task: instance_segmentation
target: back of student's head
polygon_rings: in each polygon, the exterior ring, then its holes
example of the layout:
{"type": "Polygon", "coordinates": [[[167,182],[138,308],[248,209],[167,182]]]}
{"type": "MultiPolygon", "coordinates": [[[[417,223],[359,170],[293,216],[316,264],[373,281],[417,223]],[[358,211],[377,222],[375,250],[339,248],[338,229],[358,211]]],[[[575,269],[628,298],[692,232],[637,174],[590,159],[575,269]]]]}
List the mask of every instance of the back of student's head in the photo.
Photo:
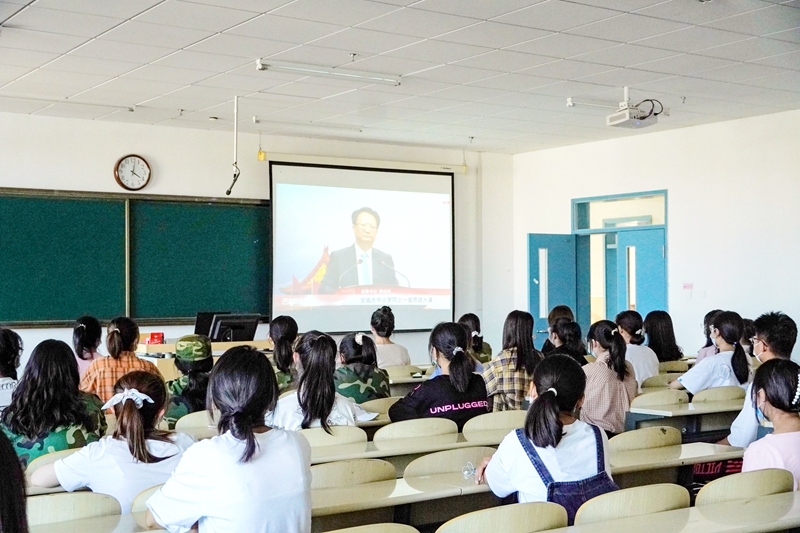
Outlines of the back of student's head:
{"type": "Polygon", "coordinates": [[[626,344],[615,323],[608,320],[601,320],[591,325],[587,337],[591,347],[591,341],[597,342],[600,347],[609,352],[608,365],[616,374],[620,381],[624,380],[628,372],[625,361],[626,348],[626,344]]]}
{"type": "Polygon", "coordinates": [[[387,338],[391,336],[395,328],[395,318],[391,308],[387,306],[383,306],[372,313],[370,325],[375,331],[376,335],[380,337],[387,338]]]}
{"type": "Polygon", "coordinates": [[[333,408],[335,400],[335,387],[333,377],[337,348],[334,340],[326,334],[314,330],[306,333],[302,336],[296,349],[299,356],[301,371],[298,387],[298,398],[303,414],[301,426],[304,430],[309,427],[318,418],[325,431],[330,432],[328,418],[333,408]]]}
{"type": "Polygon", "coordinates": [[[515,310],[508,315],[505,321],[503,331],[503,350],[508,350],[515,349],[517,361],[516,371],[524,371],[529,374],[533,373],[540,360],[540,357],[533,344],[533,334],[534,320],[532,315],[526,311],[515,310]]]}
{"type": "Polygon", "coordinates": [[[574,356],[584,356],[588,353],[582,339],[581,329],[579,324],[565,317],[560,317],[550,326],[552,331],[562,344],[562,346],[556,348],[557,353],[562,353],[574,356]]]}
{"type": "Polygon", "coordinates": [[[152,373],[139,370],[130,372],[122,376],[116,383],[114,387],[114,396],[106,405],[113,404],[117,422],[114,432],[114,438],[126,441],[131,455],[138,461],[144,463],[154,463],[165,459],[153,455],[148,451],[146,439],[167,440],[166,434],[157,429],[158,422],[165,408],[168,397],[164,380],[159,376],[152,373]]]}
{"type": "Polygon", "coordinates": [[[95,431],[96,425],[87,412],[82,395],[78,389],[80,377],[77,362],[71,349],[64,341],[54,340],[44,340],[34,348],[21,378],[13,394],[11,403],[3,412],[3,419],[12,432],[33,438],[43,433],[49,432],[60,426],[73,425],[83,425],[88,431],[95,431]]]}
{"type": "Polygon", "coordinates": [[[298,326],[296,322],[292,317],[283,315],[273,318],[269,325],[269,335],[274,345],[274,357],[275,363],[279,370],[285,374],[289,374],[291,369],[293,356],[293,345],[298,334],[298,326]]]}
{"type": "Polygon", "coordinates": [[[449,322],[443,322],[434,327],[429,338],[429,350],[435,350],[449,362],[449,374],[450,382],[457,391],[462,393],[466,391],[475,368],[474,359],[467,354],[467,331],[461,324],[449,322]]]}
{"type": "Polygon", "coordinates": [[[557,446],[563,435],[563,424],[560,418],[561,413],[573,413],[584,394],[586,383],[586,376],[579,363],[567,355],[555,354],[543,360],[537,367],[533,380],[537,396],[528,410],[524,427],[525,434],[538,447],[557,446]]]}
{"type": "Polygon", "coordinates": [[[373,366],[377,366],[376,351],[376,346],[373,340],[362,333],[359,332],[355,333],[350,333],[344,336],[340,342],[339,347],[339,351],[343,358],[344,364],[354,364],[358,363],[373,366]]]}
{"type": "Polygon", "coordinates": [[[479,317],[472,313],[463,314],[457,322],[466,328],[468,337],[468,341],[471,346],[473,351],[477,353],[481,352],[483,348],[483,337],[481,334],[481,326],[479,317]]]}
{"type": "Polygon", "coordinates": [[[548,326],[552,326],[555,321],[559,318],[568,318],[571,322],[575,320],[574,314],[570,307],[566,305],[558,305],[553,307],[548,315],[548,326]]]}
{"type": "Polygon", "coordinates": [[[710,329],[713,324],[714,318],[723,311],[719,309],[715,309],[708,312],[704,317],[703,323],[704,327],[704,332],[706,339],[706,343],[704,347],[709,347],[713,345],[713,341],[710,336],[710,329]]]}
{"type": "Polygon", "coordinates": [[[764,349],[768,349],[774,354],[779,357],[790,359],[797,337],[797,326],[793,319],[781,312],[770,312],[760,315],[754,322],[755,335],[767,345],[764,349]]]}
{"type": "Polygon", "coordinates": [[[175,366],[187,379],[186,385],[181,394],[182,398],[187,401],[194,411],[204,410],[206,402],[209,374],[213,367],[213,355],[210,339],[204,335],[191,334],[181,337],[176,342],[175,366]]]}
{"type": "Polygon", "coordinates": [[[731,363],[734,373],[739,383],[746,383],[749,377],[749,366],[746,353],[740,342],[744,328],[743,320],[739,314],[731,311],[724,311],[717,314],[714,319],[712,326],[723,340],[734,347],[731,363]]]}
{"type": "Polygon", "coordinates": [[[28,533],[28,526],[26,506],[26,484],[24,474],[19,459],[11,443],[4,433],[0,431],[0,472],[2,472],[3,480],[0,484],[0,532],[7,533],[28,533]]]}
{"type": "Polygon", "coordinates": [[[80,359],[87,360],[96,351],[101,342],[102,334],[102,327],[100,323],[96,318],[87,315],[77,319],[73,327],[73,345],[76,354],[80,359]]]}
{"type": "Polygon", "coordinates": [[[742,336],[739,342],[745,349],[746,354],[751,357],[753,356],[751,339],[755,336],[755,330],[754,321],[751,319],[743,318],[743,331],[742,336]]]}
{"type": "Polygon", "coordinates": [[[782,411],[800,413],[800,366],[788,359],[777,358],[768,361],[761,365],[756,371],[752,387],[751,400],[755,406],[759,406],[758,393],[763,390],[765,398],[773,407],[782,411]]]}
{"type": "Polygon", "coordinates": [[[112,358],[118,359],[123,352],[129,351],[133,351],[138,343],[139,337],[139,329],[136,323],[128,317],[117,317],[109,323],[106,340],[107,349],[112,358]]]}
{"type": "Polygon", "coordinates": [[[616,315],[614,322],[631,337],[630,344],[637,345],[641,345],[645,342],[644,331],[644,325],[642,317],[637,311],[627,310],[616,315]]]}
{"type": "Polygon", "coordinates": [[[660,362],[679,360],[683,355],[676,341],[673,324],[670,316],[667,312],[658,310],[648,313],[644,321],[644,330],[648,339],[648,345],[656,354],[660,362]]]}
{"type": "Polygon", "coordinates": [[[257,444],[253,427],[264,426],[264,419],[267,412],[274,410],[278,397],[278,386],[274,371],[264,354],[249,346],[241,346],[229,349],[220,358],[211,372],[208,395],[208,409],[216,408],[219,412],[218,429],[221,434],[230,430],[234,437],[247,443],[239,462],[245,463],[250,461],[256,452],[257,444]]]}
{"type": "Polygon", "coordinates": [[[17,380],[17,369],[20,364],[20,360],[23,349],[23,343],[19,335],[10,329],[0,328],[0,377],[6,377],[17,380]]]}

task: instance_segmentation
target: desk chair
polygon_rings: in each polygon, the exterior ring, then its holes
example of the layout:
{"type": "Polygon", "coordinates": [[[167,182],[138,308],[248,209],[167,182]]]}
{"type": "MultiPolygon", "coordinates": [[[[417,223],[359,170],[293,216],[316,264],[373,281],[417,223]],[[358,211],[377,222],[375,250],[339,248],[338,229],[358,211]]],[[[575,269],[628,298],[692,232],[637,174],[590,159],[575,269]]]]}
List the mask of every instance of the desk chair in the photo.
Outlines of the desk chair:
{"type": "Polygon", "coordinates": [[[72,454],[80,450],[80,448],[75,449],[71,449],[48,453],[35,459],[29,463],[25,471],[26,485],[30,486],[31,482],[30,482],[32,474],[38,469],[46,465],[51,464],[72,454]]]}
{"type": "Polygon", "coordinates": [[[596,361],[596,357],[591,355],[586,355],[584,356],[587,362],[591,363],[596,361]]]}
{"type": "Polygon", "coordinates": [[[107,429],[105,435],[108,436],[112,436],[117,424],[117,420],[114,414],[105,413],[105,417],[107,425],[107,429]]]}
{"type": "Polygon", "coordinates": [[[312,481],[311,490],[347,487],[363,484],[396,479],[396,467],[387,461],[376,459],[357,459],[325,463],[311,466],[312,481]]]}
{"type": "Polygon", "coordinates": [[[524,426],[527,411],[521,410],[508,410],[488,413],[476,416],[467,421],[464,426],[462,432],[468,441],[470,434],[478,431],[495,430],[508,430],[509,432],[524,426]]]}
{"type": "Polygon", "coordinates": [[[699,506],[757,497],[793,491],[795,487],[792,473],[782,469],[772,468],[728,475],[710,482],[701,489],[697,495],[695,505],[699,506]]]}
{"type": "Polygon", "coordinates": [[[690,496],[688,490],[681,486],[673,484],[656,484],[619,490],[598,496],[586,502],[578,509],[575,519],[575,525],[582,525],[600,521],[644,515],[689,507],[690,503],[690,496]]]}
{"type": "Polygon", "coordinates": [[[147,489],[138,494],[132,502],[131,511],[133,513],[143,512],[148,510],[146,505],[146,501],[159,489],[164,485],[160,484],[147,489]]]}
{"type": "Polygon", "coordinates": [[[366,411],[370,412],[383,414],[387,414],[390,407],[403,397],[399,396],[392,396],[394,397],[382,398],[367,401],[359,405],[366,411]]]}
{"type": "Polygon", "coordinates": [[[659,362],[659,373],[678,372],[683,373],[689,371],[689,365],[687,361],[678,360],[676,361],[659,362]]]}
{"type": "Polygon", "coordinates": [[[391,423],[379,429],[375,434],[373,438],[373,442],[377,442],[389,440],[410,438],[427,437],[439,435],[454,434],[458,434],[458,426],[454,421],[444,418],[421,418],[391,423]]]}
{"type": "Polygon", "coordinates": [[[329,533],[419,533],[417,529],[408,525],[392,523],[381,523],[342,529],[338,529],[329,533]]]}
{"type": "Polygon", "coordinates": [[[643,390],[649,388],[666,388],[668,384],[682,376],[684,373],[662,373],[650,377],[644,380],[641,385],[643,390]]]}
{"type": "Polygon", "coordinates": [[[175,426],[175,431],[181,431],[182,429],[197,428],[205,428],[214,423],[210,420],[209,411],[204,410],[191,413],[178,419],[175,426]]]}
{"type": "Polygon", "coordinates": [[[662,426],[660,427],[649,427],[618,434],[609,440],[609,446],[608,453],[612,454],[622,452],[643,449],[664,447],[667,446],[680,445],[682,441],[681,431],[673,427],[662,426]]]}
{"type": "Polygon", "coordinates": [[[121,514],[121,509],[117,500],[111,496],[89,492],[75,492],[71,493],[61,493],[27,497],[27,508],[29,526],[36,526],[46,524],[121,514]]]}
{"type": "Polygon", "coordinates": [[[329,430],[333,433],[329,434],[321,427],[305,429],[299,431],[308,441],[312,448],[315,447],[347,444],[360,443],[367,443],[367,434],[363,429],[352,426],[331,426],[329,430]]]}
{"type": "Polygon", "coordinates": [[[428,454],[414,460],[406,466],[403,474],[403,478],[427,476],[439,474],[456,473],[461,473],[468,462],[477,467],[485,457],[491,456],[496,452],[496,448],[486,447],[470,447],[449,450],[428,454]]]}
{"type": "Polygon", "coordinates": [[[389,366],[382,369],[388,374],[390,379],[404,378],[408,378],[412,376],[412,374],[418,373],[424,375],[425,373],[423,370],[416,366],[412,365],[407,365],[403,366],[389,366]]]}
{"type": "Polygon", "coordinates": [[[725,386],[721,387],[716,387],[703,390],[694,395],[692,399],[692,403],[698,403],[716,401],[723,401],[741,399],[745,397],[745,391],[742,387],[736,386],[725,386]]]}
{"type": "Polygon", "coordinates": [[[558,528],[567,527],[567,514],[565,509],[558,504],[547,502],[535,502],[533,503],[520,503],[472,512],[450,520],[437,529],[435,533],[484,533],[488,531],[495,531],[505,533],[530,533],[558,528]]]}
{"type": "Polygon", "coordinates": [[[674,405],[688,403],[688,396],[687,391],[667,389],[666,390],[644,393],[634,398],[631,402],[631,407],[641,407],[643,408],[655,406],[674,405]]]}

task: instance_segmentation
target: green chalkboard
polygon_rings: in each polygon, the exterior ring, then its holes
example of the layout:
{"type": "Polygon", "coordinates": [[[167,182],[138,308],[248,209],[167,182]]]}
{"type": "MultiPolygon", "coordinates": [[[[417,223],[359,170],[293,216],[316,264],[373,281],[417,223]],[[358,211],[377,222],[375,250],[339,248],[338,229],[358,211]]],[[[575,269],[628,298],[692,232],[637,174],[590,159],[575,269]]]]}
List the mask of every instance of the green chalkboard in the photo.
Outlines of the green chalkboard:
{"type": "Polygon", "coordinates": [[[0,196],[0,323],[61,321],[72,320],[86,313],[106,320],[125,313],[125,200],[82,199],[49,197],[0,196]]]}
{"type": "Polygon", "coordinates": [[[269,290],[271,271],[271,219],[268,205],[156,201],[132,201],[130,207],[131,241],[131,299],[132,315],[139,319],[154,319],[192,317],[199,311],[225,311],[269,315],[269,290]]]}

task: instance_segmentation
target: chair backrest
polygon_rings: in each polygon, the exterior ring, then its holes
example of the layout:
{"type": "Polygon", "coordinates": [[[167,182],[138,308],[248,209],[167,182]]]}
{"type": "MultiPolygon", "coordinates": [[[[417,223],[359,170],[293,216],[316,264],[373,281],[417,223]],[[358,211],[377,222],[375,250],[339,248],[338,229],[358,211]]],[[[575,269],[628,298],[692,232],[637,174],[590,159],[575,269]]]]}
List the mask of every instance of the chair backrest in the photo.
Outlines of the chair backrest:
{"type": "Polygon", "coordinates": [[[745,472],[724,476],[706,484],[697,495],[695,504],[698,506],[769,495],[786,492],[792,492],[794,488],[794,478],[791,472],[781,469],[772,468],[768,469],[745,472]]]}
{"type": "Polygon", "coordinates": [[[424,374],[424,371],[418,367],[413,365],[406,365],[402,366],[392,366],[384,367],[383,370],[386,371],[390,379],[405,378],[409,378],[413,374],[417,373],[424,374]]]}
{"type": "Polygon", "coordinates": [[[25,475],[27,484],[30,485],[30,480],[33,473],[38,469],[46,465],[51,464],[76,452],[80,450],[80,448],[71,449],[48,453],[35,459],[29,463],[25,471],[25,475]]]}
{"type": "Polygon", "coordinates": [[[368,439],[366,433],[363,429],[352,426],[330,426],[332,434],[328,434],[322,427],[305,429],[299,431],[308,441],[311,447],[316,447],[347,444],[358,443],[366,443],[368,439]]]}
{"type": "Polygon", "coordinates": [[[567,511],[558,504],[546,502],[534,502],[507,505],[471,512],[448,521],[436,530],[436,533],[484,533],[488,531],[495,531],[505,533],[530,533],[558,528],[567,527],[567,511]]]}
{"type": "Polygon", "coordinates": [[[690,503],[690,497],[687,489],[677,484],[664,483],[624,489],[603,494],[586,502],[577,510],[574,524],[579,525],[601,521],[642,515],[689,507],[690,503]]]}
{"type": "Polygon", "coordinates": [[[377,430],[373,437],[373,442],[407,438],[425,437],[458,433],[458,426],[454,421],[444,418],[420,418],[416,419],[391,423],[377,430]]]}
{"type": "Polygon", "coordinates": [[[456,473],[461,472],[463,468],[468,462],[477,467],[485,457],[491,456],[496,452],[496,448],[486,447],[469,447],[442,451],[425,455],[414,460],[406,466],[402,477],[415,477],[449,473],[456,473]]]}
{"type": "Polygon", "coordinates": [[[681,431],[673,427],[648,427],[645,428],[624,432],[612,437],[609,441],[609,453],[612,453],[668,446],[680,445],[682,441],[681,431]]]}
{"type": "Polygon", "coordinates": [[[584,356],[587,362],[591,363],[596,361],[596,357],[591,355],[586,355],[584,356]]]}
{"type": "Polygon", "coordinates": [[[146,501],[159,489],[164,485],[160,484],[149,488],[139,493],[134,499],[132,503],[131,510],[132,513],[142,512],[147,511],[146,501]]]}
{"type": "Polygon", "coordinates": [[[431,376],[434,372],[436,368],[436,367],[434,364],[426,369],[425,374],[427,376],[431,376]]]}
{"type": "Polygon", "coordinates": [[[663,373],[672,372],[679,372],[681,373],[689,371],[689,365],[687,361],[677,360],[679,361],[668,361],[659,363],[659,372],[663,373]]]}
{"type": "Polygon", "coordinates": [[[464,426],[462,432],[468,440],[469,435],[477,431],[496,430],[506,430],[511,431],[523,427],[525,422],[527,411],[521,410],[509,410],[488,413],[476,416],[467,421],[464,426]]]}
{"type": "Polygon", "coordinates": [[[716,387],[703,390],[694,395],[692,399],[692,403],[698,403],[714,401],[723,401],[741,399],[745,397],[745,391],[742,387],[736,386],[725,386],[721,387],[716,387]]]}
{"type": "Polygon", "coordinates": [[[365,411],[374,413],[387,414],[390,407],[403,397],[399,396],[394,396],[392,397],[375,399],[364,402],[360,405],[365,411]]]}
{"type": "Polygon", "coordinates": [[[117,424],[117,420],[115,414],[105,413],[105,417],[107,425],[106,435],[112,436],[117,424]]]}
{"type": "Polygon", "coordinates": [[[393,523],[380,523],[376,524],[373,524],[331,531],[330,533],[420,533],[417,529],[408,525],[393,523]]]}
{"type": "Polygon", "coordinates": [[[295,393],[297,393],[297,389],[293,388],[292,388],[285,390],[279,395],[279,399],[281,399],[295,393]]]}
{"type": "Polygon", "coordinates": [[[688,395],[686,391],[669,389],[660,391],[644,393],[634,398],[631,402],[631,407],[646,407],[666,405],[674,405],[688,403],[688,395]]]}
{"type": "Polygon", "coordinates": [[[320,464],[311,466],[312,481],[310,489],[321,489],[350,486],[381,481],[396,479],[397,473],[396,467],[387,461],[376,459],[355,459],[320,464]]]}
{"type": "Polygon", "coordinates": [[[684,374],[680,373],[665,373],[649,377],[642,382],[642,388],[655,387],[666,387],[670,383],[678,378],[684,374]]]}
{"type": "Polygon", "coordinates": [[[111,496],[89,492],[76,492],[72,493],[60,493],[27,497],[27,508],[29,526],[36,526],[46,524],[121,514],[121,510],[119,502],[111,496]]]}
{"type": "Polygon", "coordinates": [[[207,410],[203,410],[188,414],[178,419],[175,426],[175,430],[179,431],[183,429],[196,428],[207,428],[212,422],[209,416],[209,412],[207,410]]]}

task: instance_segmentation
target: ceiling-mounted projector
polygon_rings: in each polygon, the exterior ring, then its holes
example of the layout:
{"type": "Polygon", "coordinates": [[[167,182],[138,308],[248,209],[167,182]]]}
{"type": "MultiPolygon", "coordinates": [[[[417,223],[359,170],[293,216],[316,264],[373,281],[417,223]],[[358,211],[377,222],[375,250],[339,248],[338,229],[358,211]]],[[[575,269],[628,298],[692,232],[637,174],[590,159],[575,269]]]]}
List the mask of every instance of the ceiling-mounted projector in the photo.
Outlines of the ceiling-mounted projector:
{"type": "Polygon", "coordinates": [[[658,123],[657,114],[653,113],[652,107],[648,112],[644,112],[636,107],[630,107],[611,114],[606,117],[606,125],[616,127],[634,129],[644,128],[658,123]]]}

